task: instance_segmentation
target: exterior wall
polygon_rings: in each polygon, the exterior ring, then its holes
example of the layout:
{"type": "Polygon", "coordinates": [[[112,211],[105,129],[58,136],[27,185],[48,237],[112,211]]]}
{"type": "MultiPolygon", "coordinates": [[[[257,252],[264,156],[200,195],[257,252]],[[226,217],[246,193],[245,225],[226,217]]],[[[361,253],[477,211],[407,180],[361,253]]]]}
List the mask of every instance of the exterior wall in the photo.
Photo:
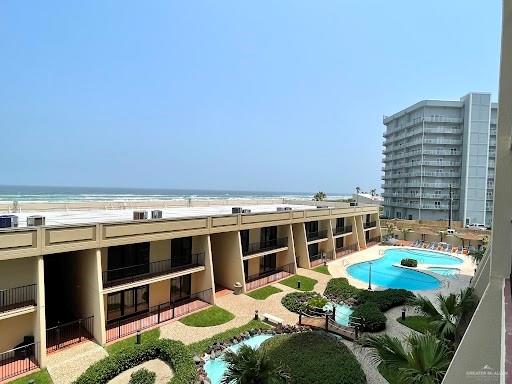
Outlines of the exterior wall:
{"type": "Polygon", "coordinates": [[[307,242],[305,228],[304,223],[293,224],[293,231],[294,245],[297,263],[298,267],[309,269],[310,267],[309,254],[307,246],[307,242]]]}
{"type": "Polygon", "coordinates": [[[227,233],[211,235],[211,242],[213,266],[214,278],[215,283],[230,289],[232,289],[235,282],[243,283],[245,291],[245,282],[243,269],[242,254],[239,232],[229,232],[227,233]]]}
{"type": "Polygon", "coordinates": [[[170,295],[171,289],[170,279],[156,282],[149,285],[149,307],[157,306],[159,304],[169,303],[170,299],[170,295]]]}
{"type": "Polygon", "coordinates": [[[356,216],[355,219],[355,225],[354,227],[357,234],[359,249],[365,249],[366,247],[366,243],[363,225],[363,217],[361,216],[356,216]]]}
{"type": "Polygon", "coordinates": [[[167,240],[156,241],[150,242],[150,262],[160,261],[167,260],[172,257],[171,252],[171,241],[167,240]]]}
{"type": "Polygon", "coordinates": [[[36,312],[26,314],[1,320],[0,321],[0,326],[3,331],[0,338],[0,353],[14,348],[18,344],[22,342],[24,336],[36,336],[35,330],[36,312]]]}
{"type": "Polygon", "coordinates": [[[0,261],[0,290],[10,288],[14,288],[37,283],[37,261],[33,258],[20,258],[16,259],[0,261]]]}

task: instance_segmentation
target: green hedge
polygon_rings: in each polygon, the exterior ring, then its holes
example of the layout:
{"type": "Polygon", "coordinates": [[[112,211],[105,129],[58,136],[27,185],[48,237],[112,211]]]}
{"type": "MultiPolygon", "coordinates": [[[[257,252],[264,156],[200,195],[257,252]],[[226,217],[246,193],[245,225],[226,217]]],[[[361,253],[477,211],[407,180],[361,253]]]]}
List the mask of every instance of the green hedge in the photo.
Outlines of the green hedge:
{"type": "Polygon", "coordinates": [[[308,306],[308,302],[313,299],[315,300],[319,300],[323,299],[321,295],[315,292],[293,292],[284,296],[281,301],[282,305],[290,311],[296,313],[300,313],[306,310],[308,306]]]}
{"type": "Polygon", "coordinates": [[[191,354],[187,347],[181,342],[167,339],[161,339],[159,340],[150,340],[143,342],[139,345],[135,344],[118,351],[106,357],[92,365],[73,383],[78,384],[104,384],[121,373],[146,361],[158,358],[168,363],[173,369],[175,376],[171,379],[170,384],[188,384],[195,381],[197,374],[196,368],[191,354]]]}
{"type": "Polygon", "coordinates": [[[418,263],[416,259],[407,258],[403,258],[405,259],[402,259],[400,264],[403,266],[412,267],[416,268],[418,264],[418,263]]]}
{"type": "Polygon", "coordinates": [[[356,298],[360,290],[360,289],[350,285],[346,278],[334,278],[329,280],[329,281],[324,292],[324,295],[331,300],[337,302],[345,301],[349,299],[356,298]]]}
{"type": "Polygon", "coordinates": [[[144,368],[142,368],[132,373],[128,384],[154,384],[156,379],[156,374],[144,368]]]}
{"type": "Polygon", "coordinates": [[[371,302],[377,304],[380,310],[385,312],[390,309],[398,306],[402,306],[407,303],[415,297],[412,292],[404,289],[388,289],[381,291],[376,291],[360,290],[360,291],[357,297],[357,304],[363,304],[371,302]]]}
{"type": "Polygon", "coordinates": [[[386,317],[382,311],[379,308],[377,304],[370,302],[359,305],[355,308],[353,312],[350,316],[350,320],[356,322],[360,324],[360,330],[368,332],[376,332],[384,330],[386,326],[386,317]]]}

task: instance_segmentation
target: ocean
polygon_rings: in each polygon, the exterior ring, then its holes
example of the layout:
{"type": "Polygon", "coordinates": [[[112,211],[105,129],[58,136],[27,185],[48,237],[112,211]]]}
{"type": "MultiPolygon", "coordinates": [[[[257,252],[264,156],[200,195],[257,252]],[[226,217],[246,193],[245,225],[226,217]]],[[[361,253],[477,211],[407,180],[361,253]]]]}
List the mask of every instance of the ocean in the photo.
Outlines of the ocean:
{"type": "MultiPolygon", "coordinates": [[[[149,200],[156,200],[213,199],[266,199],[276,198],[299,199],[311,199],[315,193],[307,192],[279,192],[212,190],[176,189],[118,188],[88,187],[34,186],[0,186],[0,202],[11,202],[16,201],[21,203],[34,202],[112,201],[149,200]]],[[[329,199],[338,199],[350,197],[350,194],[327,194],[329,199]]]]}

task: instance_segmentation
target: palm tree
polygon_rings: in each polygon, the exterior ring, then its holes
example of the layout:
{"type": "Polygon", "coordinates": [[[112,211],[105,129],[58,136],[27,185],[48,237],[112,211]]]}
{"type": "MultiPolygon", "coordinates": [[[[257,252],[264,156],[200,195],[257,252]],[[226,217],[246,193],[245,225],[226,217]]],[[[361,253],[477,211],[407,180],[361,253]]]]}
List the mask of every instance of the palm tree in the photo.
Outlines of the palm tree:
{"type": "Polygon", "coordinates": [[[314,195],[313,200],[316,201],[322,201],[326,198],[326,194],[324,192],[320,191],[321,192],[318,192],[314,195]]]}
{"type": "Polygon", "coordinates": [[[356,205],[358,205],[359,196],[361,189],[358,185],[355,189],[356,189],[356,205]]]}
{"type": "Polygon", "coordinates": [[[376,192],[376,191],[375,187],[374,189],[371,189],[370,192],[371,196],[375,196],[376,192]]]}
{"type": "Polygon", "coordinates": [[[449,233],[445,230],[439,230],[438,233],[440,237],[440,242],[443,242],[444,236],[445,236],[449,233]]]}
{"type": "Polygon", "coordinates": [[[396,228],[394,224],[389,222],[386,225],[386,229],[388,237],[388,238],[392,237],[396,228]]]}
{"type": "Polygon", "coordinates": [[[401,228],[400,231],[402,232],[403,240],[406,240],[407,233],[412,232],[413,231],[409,228],[401,228]]]}
{"type": "Polygon", "coordinates": [[[224,354],[224,359],[227,363],[228,367],[222,379],[222,384],[277,384],[286,383],[290,378],[287,372],[280,365],[276,365],[264,352],[261,352],[246,345],[242,345],[238,352],[228,351],[224,354]]]}
{"type": "Polygon", "coordinates": [[[370,357],[375,365],[383,364],[388,371],[396,372],[397,378],[397,382],[405,384],[430,384],[441,383],[451,360],[451,351],[443,341],[438,339],[433,334],[411,334],[405,341],[396,337],[392,337],[386,334],[365,336],[359,340],[359,344],[364,347],[371,348],[370,357]]]}
{"type": "Polygon", "coordinates": [[[457,326],[461,318],[472,312],[477,303],[477,299],[472,288],[468,287],[456,295],[452,293],[447,296],[438,293],[436,299],[438,308],[426,297],[419,295],[413,300],[412,304],[417,307],[418,311],[431,318],[431,324],[437,336],[447,340],[453,341],[455,338],[457,326]]]}

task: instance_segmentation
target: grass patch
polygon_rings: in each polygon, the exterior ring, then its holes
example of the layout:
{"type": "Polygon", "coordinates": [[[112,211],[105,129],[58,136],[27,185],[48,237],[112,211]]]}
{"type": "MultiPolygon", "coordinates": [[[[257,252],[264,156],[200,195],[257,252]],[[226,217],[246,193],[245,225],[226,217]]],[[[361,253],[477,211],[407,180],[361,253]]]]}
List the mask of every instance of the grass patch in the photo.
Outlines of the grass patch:
{"type": "MultiPolygon", "coordinates": [[[[106,351],[110,354],[116,353],[127,348],[128,347],[134,345],[136,342],[136,336],[132,336],[125,339],[114,343],[109,345],[105,347],[106,351]]],[[[150,341],[157,340],[160,335],[160,328],[157,328],[141,333],[141,339],[142,343],[150,341]]]]}
{"type": "Polygon", "coordinates": [[[425,316],[418,315],[420,316],[407,316],[403,321],[401,317],[397,318],[398,322],[414,330],[421,333],[426,333],[429,331],[433,331],[433,328],[431,324],[432,318],[425,316]]]}
{"type": "Polygon", "coordinates": [[[288,286],[292,288],[297,289],[297,282],[299,282],[300,280],[301,286],[299,290],[304,291],[311,291],[315,288],[314,287],[317,282],[317,280],[305,276],[299,275],[295,275],[279,282],[282,284],[288,286]]]}
{"type": "Polygon", "coordinates": [[[261,321],[257,320],[252,320],[244,325],[240,327],[235,328],[222,332],[211,337],[191,344],[188,347],[192,354],[200,354],[204,352],[207,348],[216,342],[220,342],[234,337],[240,334],[240,333],[248,331],[252,329],[270,329],[271,326],[261,321]]]}
{"type": "Polygon", "coordinates": [[[343,343],[333,336],[319,332],[302,333],[279,335],[267,340],[262,344],[261,349],[269,356],[271,360],[283,364],[291,376],[291,382],[295,384],[367,384],[366,377],[360,365],[354,355],[343,343]]]}
{"type": "Polygon", "coordinates": [[[331,275],[329,271],[327,266],[322,265],[312,269],[315,271],[319,273],[321,273],[327,275],[331,275]]]}
{"type": "Polygon", "coordinates": [[[255,299],[260,300],[264,300],[270,296],[276,293],[282,292],[282,290],[276,287],[270,285],[252,291],[246,294],[249,296],[255,299]]]}
{"type": "Polygon", "coordinates": [[[188,326],[197,327],[204,327],[220,325],[232,320],[235,316],[231,313],[224,309],[217,306],[213,306],[209,308],[193,314],[187,316],[180,320],[180,322],[188,326]]]}
{"type": "Polygon", "coordinates": [[[31,380],[33,380],[34,384],[53,384],[53,382],[51,378],[46,369],[44,369],[39,371],[10,382],[10,384],[26,384],[31,380]]]}

